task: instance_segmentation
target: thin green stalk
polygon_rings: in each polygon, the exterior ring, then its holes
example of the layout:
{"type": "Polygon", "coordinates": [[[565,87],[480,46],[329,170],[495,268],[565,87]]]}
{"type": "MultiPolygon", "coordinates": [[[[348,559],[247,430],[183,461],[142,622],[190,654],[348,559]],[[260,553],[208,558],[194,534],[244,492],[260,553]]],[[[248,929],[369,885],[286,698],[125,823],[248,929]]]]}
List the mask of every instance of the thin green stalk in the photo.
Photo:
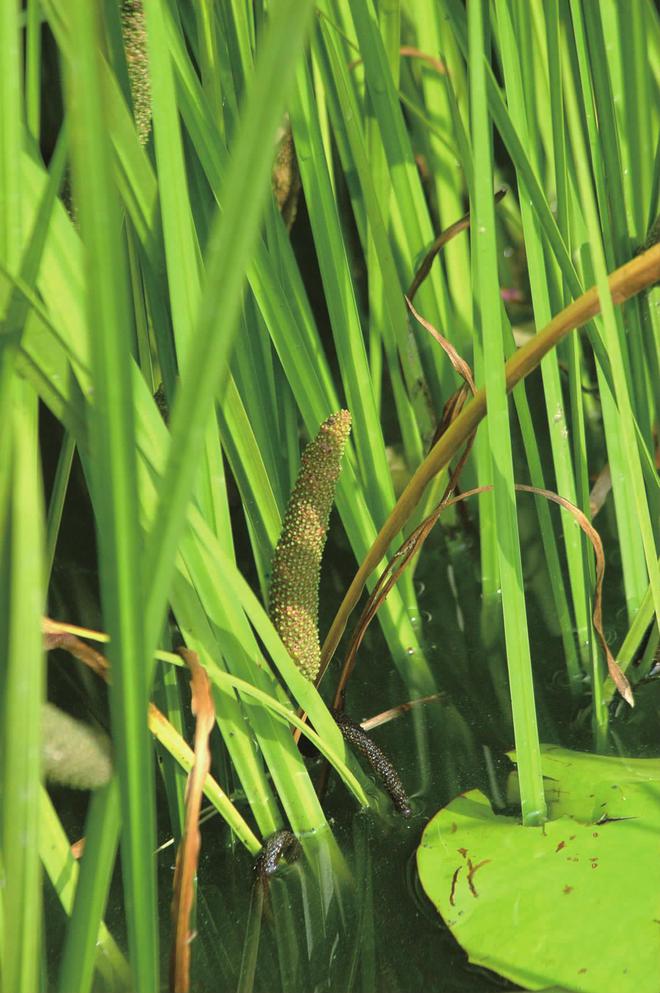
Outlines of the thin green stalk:
{"type": "MultiPolygon", "coordinates": [[[[254,263],[247,269],[250,286],[310,435],[331,410],[338,408],[339,402],[300,273],[285,231],[279,225],[276,260],[258,243],[254,263]]],[[[179,77],[181,109],[191,137],[216,197],[220,200],[226,167],[226,154],[207,124],[208,114],[198,82],[179,47],[173,52],[179,77]]],[[[378,615],[393,658],[405,681],[412,681],[421,694],[432,692],[433,680],[417,649],[417,638],[407,617],[398,591],[394,591],[378,615]],[[409,648],[413,648],[417,665],[411,670],[409,648]]],[[[361,487],[355,476],[349,447],[347,466],[340,481],[337,504],[353,550],[358,561],[365,555],[376,533],[361,487]]],[[[171,44],[177,45],[176,36],[170,36],[171,44]]],[[[131,205],[132,197],[127,200],[127,207],[131,205]]]]}
{"type": "Polygon", "coordinates": [[[606,261],[600,231],[599,215],[592,185],[587,152],[575,104],[574,91],[568,84],[565,89],[567,110],[580,198],[589,234],[592,261],[599,290],[608,296],[603,302],[603,333],[607,346],[615,395],[609,399],[607,386],[601,378],[601,392],[613,482],[619,536],[630,613],[635,613],[646,586],[645,558],[657,611],[660,615],[660,575],[642,474],[630,396],[626,379],[627,364],[621,349],[619,332],[610,294],[606,287],[606,261]],[[617,410],[611,405],[615,399],[617,410]]]}
{"type": "Polygon", "coordinates": [[[322,151],[321,138],[312,110],[314,98],[308,73],[302,66],[298,71],[296,94],[291,113],[295,141],[299,156],[301,172],[318,257],[348,406],[354,419],[354,437],[368,501],[376,522],[384,520],[393,501],[393,488],[386,460],[381,428],[375,405],[367,359],[348,260],[322,151]]]}
{"type": "MultiPolygon", "coordinates": [[[[569,432],[560,379],[557,355],[553,350],[541,363],[547,419],[558,492],[575,504],[576,490],[572,468],[569,432]]],[[[534,148],[529,139],[530,131],[524,97],[523,78],[517,55],[521,47],[516,41],[509,3],[498,0],[497,5],[506,90],[512,121],[530,151],[534,165],[534,148]]],[[[525,185],[521,183],[521,213],[536,325],[541,328],[552,318],[551,289],[547,276],[546,260],[537,220],[530,206],[525,185]]],[[[575,623],[580,646],[586,645],[589,637],[589,607],[587,595],[588,584],[584,572],[584,558],[581,534],[572,521],[562,518],[562,526],[571,586],[575,623]]],[[[569,678],[573,687],[580,687],[581,677],[574,647],[566,653],[569,678]]],[[[560,574],[552,582],[564,585],[560,574]]],[[[525,11],[518,10],[519,19],[524,17],[525,11]]]]}
{"type": "MultiPolygon", "coordinates": [[[[610,60],[603,35],[601,12],[588,3],[584,8],[585,24],[589,50],[589,58],[593,80],[593,92],[599,120],[599,134],[605,174],[614,245],[613,264],[618,264],[629,257],[631,240],[627,217],[625,197],[614,193],[625,189],[618,129],[614,105],[610,64],[616,65],[616,59],[610,60]]],[[[638,426],[649,450],[653,448],[652,434],[653,402],[647,391],[647,381],[641,334],[623,334],[623,318],[628,331],[633,325],[639,327],[639,311],[636,303],[631,303],[617,319],[622,352],[627,361],[628,386],[638,426]]],[[[599,212],[607,261],[608,227],[606,221],[606,207],[600,203],[599,212]]],[[[591,146],[592,157],[596,154],[591,146]]]]}
{"type": "MultiPolygon", "coordinates": [[[[187,377],[187,356],[200,302],[201,255],[188,190],[188,178],[184,160],[184,151],[176,100],[173,67],[166,36],[164,14],[160,0],[148,0],[146,6],[153,117],[159,190],[173,329],[179,369],[183,377],[187,377]]],[[[228,524],[221,491],[217,491],[213,481],[222,475],[222,458],[213,422],[209,421],[205,437],[202,470],[196,479],[195,493],[204,513],[217,534],[228,533],[228,524]]]]}
{"type": "MultiPolygon", "coordinates": [[[[654,607],[652,590],[649,586],[640,606],[616,655],[617,661],[624,673],[628,670],[654,620],[654,607]]],[[[608,705],[616,694],[616,688],[612,680],[608,677],[605,684],[604,695],[605,701],[608,705]]],[[[660,627],[656,621],[656,631],[660,627]]]]}
{"type": "MultiPolygon", "coordinates": [[[[448,91],[449,81],[459,82],[463,71],[458,57],[449,59],[455,46],[449,32],[443,32],[440,7],[418,0],[416,15],[417,44],[422,51],[442,54],[441,62],[445,67],[445,75],[421,62],[419,68],[424,103],[435,127],[428,132],[429,162],[434,185],[441,230],[463,214],[467,167],[455,136],[448,91]]],[[[459,348],[471,341],[473,324],[470,284],[469,243],[466,235],[452,240],[443,251],[443,260],[447,275],[447,283],[455,313],[460,325],[456,343],[459,348]]],[[[427,128],[421,128],[422,135],[427,133],[427,128]]]]}
{"type": "Polygon", "coordinates": [[[148,644],[155,644],[174,566],[174,556],[195,477],[194,469],[198,459],[207,420],[215,396],[227,373],[227,362],[237,325],[244,271],[255,244],[270,164],[270,150],[259,138],[272,128],[281,111],[286,85],[292,78],[297,56],[304,42],[311,6],[306,4],[306,17],[293,0],[282,3],[270,25],[250,92],[249,107],[244,114],[241,133],[234,146],[226,180],[227,197],[221,217],[217,217],[210,236],[206,256],[206,281],[200,304],[194,337],[187,357],[186,378],[182,383],[172,415],[170,456],[163,478],[163,491],[168,498],[161,500],[146,550],[147,571],[152,579],[146,617],[148,644]],[[222,333],[218,333],[218,319],[222,313],[222,333]]]}
{"type": "MultiPolygon", "coordinates": [[[[384,286],[372,237],[369,232],[367,244],[366,262],[369,275],[369,349],[372,385],[377,410],[380,415],[381,408],[381,379],[382,365],[381,330],[384,319],[384,286]]],[[[367,113],[367,132],[368,152],[376,195],[384,216],[388,216],[391,191],[385,154],[380,137],[378,125],[372,114],[367,113]]],[[[399,0],[385,0],[378,5],[379,25],[388,62],[389,73],[397,90],[399,83],[400,10],[399,0]]]]}
{"type": "Polygon", "coordinates": [[[52,570],[62,516],[75,450],[75,440],[69,432],[65,432],[58,457],[57,465],[50,496],[46,526],[46,575],[50,578],[52,570]]]}
{"type": "MultiPolygon", "coordinates": [[[[322,665],[326,664],[334,654],[349,617],[357,602],[368,579],[380,563],[393,537],[404,525],[416,507],[429,483],[453,458],[474,432],[486,413],[486,394],[482,387],[452,422],[413,475],[361,564],[336,614],[323,646],[322,665]]],[[[586,324],[601,310],[597,288],[593,287],[553,318],[548,325],[514,353],[505,366],[506,387],[509,391],[536,367],[547,351],[556,346],[574,329],[586,324]]],[[[660,272],[660,246],[655,246],[609,275],[609,284],[612,298],[620,304],[656,281],[660,272]]]]}
{"type": "MultiPolygon", "coordinates": [[[[254,670],[260,655],[244,621],[236,612],[229,628],[225,619],[225,604],[219,594],[217,581],[208,578],[209,563],[217,562],[216,537],[204,527],[196,539],[209,553],[208,559],[201,557],[193,542],[187,556],[192,564],[190,573],[185,562],[179,563],[179,577],[172,592],[172,602],[181,628],[190,646],[212,658],[217,656],[218,643],[226,645],[227,656],[237,665],[238,674],[253,679],[253,672],[267,671],[263,662],[254,670]],[[204,591],[204,611],[192,584],[204,591]],[[236,652],[236,643],[244,646],[240,654],[236,652]],[[209,617],[218,623],[216,630],[209,621],[209,617]]],[[[76,356],[76,370],[84,395],[88,394],[91,385],[88,372],[78,356],[86,350],[85,329],[81,314],[81,298],[71,291],[79,284],[79,245],[63,216],[57,215],[63,226],[58,231],[60,251],[48,254],[48,264],[42,272],[42,289],[51,309],[58,312],[61,304],[65,304],[59,316],[70,353],[76,356]]],[[[221,730],[261,829],[266,835],[281,826],[280,816],[241,708],[225,697],[219,712],[221,730]]],[[[138,447],[145,472],[141,476],[140,491],[144,522],[152,519],[156,490],[153,484],[164,464],[166,429],[142,377],[134,366],[133,388],[139,415],[137,422],[139,431],[138,447]]],[[[316,804],[314,819],[310,819],[312,787],[308,777],[301,777],[302,763],[296,753],[296,764],[290,768],[297,776],[295,785],[280,776],[277,786],[293,800],[302,827],[315,828],[325,821],[316,804]]],[[[71,388],[72,376],[70,371],[61,370],[55,365],[52,376],[39,375],[40,388],[52,379],[70,390],[66,401],[46,395],[73,431],[85,455],[85,435],[77,423],[75,412],[83,396],[71,388]]],[[[270,762],[276,764],[278,754],[284,746],[291,751],[291,739],[284,729],[276,729],[267,721],[262,721],[256,734],[270,762]]],[[[42,338],[29,358],[38,367],[55,356],[42,338]]],[[[196,530],[203,524],[197,513],[191,520],[196,530]]],[[[27,171],[39,190],[38,173],[27,171]]]]}
{"type": "MultiPolygon", "coordinates": [[[[402,240],[400,250],[410,267],[410,277],[414,272],[415,263],[433,240],[434,234],[398,96],[389,68],[388,59],[377,24],[377,18],[371,0],[362,0],[349,4],[361,55],[364,61],[366,87],[379,128],[389,167],[393,196],[392,201],[393,223],[398,224],[402,240]]],[[[421,311],[434,323],[447,329],[454,324],[443,274],[438,267],[434,267],[420,291],[419,302],[421,311]]],[[[431,375],[429,383],[439,411],[455,387],[455,377],[433,344],[424,336],[419,339],[420,352],[425,355],[431,375]]]]}
{"type": "MultiPolygon", "coordinates": [[[[401,284],[384,219],[387,215],[376,194],[366,142],[359,124],[359,110],[351,87],[347,69],[338,49],[334,33],[322,18],[318,29],[324,46],[317,46],[320,65],[327,80],[326,88],[333,129],[342,157],[343,168],[349,177],[356,173],[360,182],[356,194],[364,208],[369,224],[369,243],[372,247],[372,260],[369,268],[372,274],[376,265],[380,270],[383,308],[381,333],[407,460],[410,466],[418,464],[422,456],[422,440],[432,435],[434,427],[425,392],[419,385],[424,376],[414,339],[410,333],[403,295],[405,288],[401,284]]],[[[367,246],[366,234],[356,212],[356,221],[361,232],[363,252],[367,246]]]]}
{"type": "Polygon", "coordinates": [[[92,986],[96,961],[104,952],[97,947],[100,926],[105,909],[120,833],[120,801],[117,781],[114,776],[107,786],[93,793],[85,829],[86,844],[81,863],[70,920],[59,965],[57,986],[59,993],[75,990],[79,993],[88,993],[92,986]]]}
{"type": "MultiPolygon", "coordinates": [[[[0,261],[12,271],[17,270],[22,222],[20,205],[21,189],[18,150],[22,148],[24,138],[21,118],[22,106],[21,79],[22,75],[21,48],[17,3],[7,2],[0,5],[0,49],[3,54],[3,66],[0,75],[0,261]]],[[[8,425],[10,417],[17,331],[5,326],[5,300],[0,298],[0,417],[0,423],[8,425]]],[[[10,431],[0,432],[0,464],[7,464],[10,431]]],[[[0,480],[0,507],[4,502],[9,478],[0,480]]]]}
{"type": "MultiPolygon", "coordinates": [[[[74,902],[79,892],[80,867],[71,851],[71,844],[56,812],[47,790],[42,786],[40,794],[40,853],[44,870],[49,879],[65,914],[76,916],[74,902]]],[[[131,973],[127,962],[115,941],[100,917],[103,908],[98,905],[103,902],[95,898],[94,904],[86,902],[87,909],[93,909],[94,916],[85,921],[80,921],[78,936],[84,945],[72,947],[69,960],[72,976],[88,975],[90,956],[95,952],[95,966],[105,986],[112,990],[126,990],[132,987],[131,973]],[[93,925],[95,929],[93,934],[87,933],[93,925]]],[[[111,837],[113,827],[115,832],[109,863],[112,868],[116,846],[116,825],[112,814],[109,818],[109,831],[106,838],[111,837]]],[[[100,886],[89,887],[86,883],[80,893],[98,896],[104,885],[101,877],[100,886]]],[[[104,800],[100,797],[93,805],[96,813],[102,810],[104,800]]],[[[84,988],[76,985],[66,985],[67,990],[84,988]]],[[[99,868],[100,859],[96,858],[94,867],[99,868]]],[[[68,957],[69,944],[65,941],[65,949],[68,957]]]]}
{"type": "Polygon", "coordinates": [[[41,125],[41,86],[42,76],[41,69],[42,49],[41,44],[42,18],[40,0],[27,0],[26,37],[25,60],[25,97],[27,130],[38,144],[41,125]]]}
{"type": "MultiPolygon", "coordinates": [[[[185,817],[185,801],[186,777],[180,766],[163,754],[160,770],[167,798],[170,825],[177,845],[182,836],[185,817]]],[[[183,737],[186,732],[183,720],[186,706],[178,681],[176,671],[169,668],[155,672],[154,699],[173,727],[183,737]]],[[[167,644],[166,640],[162,643],[167,644]]]]}
{"type": "Polygon", "coordinates": [[[156,884],[154,859],[155,821],[151,751],[145,717],[148,695],[148,674],[145,661],[139,526],[137,516],[136,446],[130,368],[130,346],[126,274],[120,239],[120,220],[109,169],[110,154],[102,88],[101,43],[98,10],[82,0],[70,4],[71,29],[77,41],[76,57],[67,61],[67,96],[71,122],[75,196],[84,240],[88,305],[95,401],[91,416],[90,432],[96,456],[90,466],[98,528],[102,606],[111,640],[109,653],[114,675],[110,692],[113,734],[121,797],[123,876],[131,963],[136,991],[151,991],[159,985],[156,884]]]}
{"type": "Polygon", "coordinates": [[[154,135],[158,181],[173,327],[180,371],[185,375],[190,342],[199,306],[201,262],[188,194],[188,187],[170,53],[165,34],[165,23],[161,0],[144,0],[148,35],[149,59],[149,73],[152,83],[152,110],[154,122],[154,135]]]}
{"type": "Polygon", "coordinates": [[[3,429],[12,436],[11,492],[7,516],[7,539],[2,544],[4,581],[0,590],[0,601],[5,612],[3,653],[5,660],[3,686],[2,832],[4,925],[2,974],[4,989],[28,993],[38,988],[41,936],[41,902],[42,884],[39,851],[39,800],[41,785],[41,707],[45,689],[45,671],[40,629],[40,620],[44,602],[43,519],[37,426],[37,398],[30,384],[16,377],[13,382],[13,418],[3,429]]]}
{"type": "MultiPolygon", "coordinates": [[[[560,232],[566,243],[570,243],[568,166],[567,159],[567,146],[561,66],[560,26],[558,0],[553,0],[543,7],[547,41],[550,113],[552,124],[552,164],[557,203],[557,221],[560,232]]],[[[576,503],[585,514],[589,514],[589,473],[584,404],[582,390],[582,350],[577,336],[572,336],[564,345],[564,353],[567,357],[569,381],[568,385],[573,464],[576,490],[576,503]]],[[[598,671],[597,656],[598,652],[592,622],[589,614],[586,644],[580,647],[588,654],[587,667],[593,674],[598,671]]],[[[552,265],[556,280],[555,297],[559,306],[565,306],[569,296],[566,276],[561,274],[557,262],[550,259],[546,249],[547,261],[552,265]]],[[[582,541],[584,572],[588,579],[587,588],[592,589],[595,576],[593,553],[582,541]]],[[[599,736],[603,734],[607,717],[607,709],[595,708],[594,717],[599,736]]]]}
{"type": "Polygon", "coordinates": [[[200,64],[202,83],[217,121],[222,125],[224,118],[222,106],[223,101],[221,76],[220,75],[217,36],[217,28],[215,10],[210,0],[202,0],[195,10],[198,30],[198,44],[200,55],[200,64]]]}
{"type": "MultiPolygon", "coordinates": [[[[569,195],[567,165],[566,130],[564,116],[564,101],[562,84],[559,9],[559,0],[552,0],[544,7],[547,35],[550,105],[553,139],[554,177],[557,200],[557,223],[564,242],[569,243],[569,195]]],[[[578,337],[574,335],[567,343],[569,370],[569,390],[573,444],[573,458],[578,505],[585,513],[588,508],[589,488],[584,406],[582,396],[580,345],[578,337]]],[[[568,286],[566,276],[560,274],[561,288],[558,292],[561,305],[565,306],[568,301],[568,286]]],[[[593,581],[593,562],[589,556],[588,563],[591,578],[590,585],[593,581]]]]}
{"type": "Polygon", "coordinates": [[[468,0],[468,21],[470,56],[469,66],[472,124],[472,138],[475,162],[472,238],[472,250],[478,269],[477,301],[479,324],[483,341],[485,382],[488,404],[487,424],[494,485],[494,505],[505,634],[515,741],[519,761],[523,825],[533,825],[544,821],[546,811],[534,695],[513,479],[513,469],[499,302],[499,287],[493,194],[491,123],[488,113],[484,62],[488,49],[484,31],[486,9],[483,0],[468,0]]]}

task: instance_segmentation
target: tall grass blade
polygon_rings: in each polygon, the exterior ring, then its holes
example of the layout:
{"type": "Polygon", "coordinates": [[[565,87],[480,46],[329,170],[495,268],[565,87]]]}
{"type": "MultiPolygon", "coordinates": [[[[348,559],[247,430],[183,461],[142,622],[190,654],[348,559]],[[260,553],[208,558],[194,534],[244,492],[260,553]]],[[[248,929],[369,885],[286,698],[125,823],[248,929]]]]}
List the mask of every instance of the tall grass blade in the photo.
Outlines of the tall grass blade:
{"type": "Polygon", "coordinates": [[[86,993],[91,990],[96,962],[104,953],[98,946],[98,938],[104,912],[120,834],[120,801],[117,781],[114,777],[107,786],[92,795],[85,831],[86,842],[75,892],[75,897],[58,972],[58,990],[62,993],[71,990],[86,993]]]}
{"type": "Polygon", "coordinates": [[[520,758],[519,772],[523,823],[531,825],[543,822],[546,810],[542,776],[520,550],[513,480],[513,469],[500,314],[493,190],[491,124],[488,113],[484,59],[489,54],[485,31],[486,7],[482,0],[470,0],[468,11],[472,140],[475,159],[474,197],[472,208],[471,244],[478,280],[476,287],[479,324],[483,342],[485,383],[488,406],[487,426],[494,487],[494,507],[510,689],[515,738],[520,758]]]}
{"type": "Polygon", "coordinates": [[[10,437],[11,464],[3,467],[12,481],[8,504],[0,508],[4,521],[4,539],[1,544],[4,577],[0,589],[4,617],[2,626],[4,663],[2,669],[2,829],[4,926],[2,975],[4,988],[26,993],[39,987],[40,952],[42,931],[41,910],[42,881],[39,851],[39,801],[41,785],[41,708],[46,681],[39,623],[45,595],[43,512],[37,429],[37,398],[29,384],[15,377],[12,392],[13,418],[3,429],[10,437]]]}
{"type": "Polygon", "coordinates": [[[152,579],[147,610],[147,644],[155,644],[174,566],[174,555],[195,476],[194,471],[202,444],[204,428],[215,396],[226,377],[228,360],[238,320],[244,271],[254,247],[272,159],[272,151],[267,142],[260,141],[264,133],[273,133],[282,108],[287,85],[291,80],[305,36],[310,12],[309,4],[303,10],[292,0],[283,0],[275,13],[261,51],[258,65],[225,181],[222,215],[216,218],[206,253],[206,282],[200,305],[195,333],[188,357],[187,371],[172,414],[170,458],[163,478],[163,492],[167,494],[167,501],[161,501],[146,551],[147,570],[152,579]],[[218,325],[218,313],[223,315],[222,334],[218,325]]]}
{"type": "Polygon", "coordinates": [[[152,757],[146,723],[149,667],[145,656],[137,488],[126,273],[120,243],[120,220],[109,165],[108,127],[104,109],[99,11],[82,0],[70,6],[71,28],[77,40],[76,53],[67,62],[67,94],[71,123],[75,197],[79,210],[85,253],[88,325],[95,330],[91,337],[95,404],[90,417],[90,436],[94,456],[89,465],[98,529],[102,606],[111,640],[110,651],[113,675],[110,698],[122,810],[122,855],[130,955],[137,992],[158,988],[158,949],[155,865],[155,825],[152,757]]]}

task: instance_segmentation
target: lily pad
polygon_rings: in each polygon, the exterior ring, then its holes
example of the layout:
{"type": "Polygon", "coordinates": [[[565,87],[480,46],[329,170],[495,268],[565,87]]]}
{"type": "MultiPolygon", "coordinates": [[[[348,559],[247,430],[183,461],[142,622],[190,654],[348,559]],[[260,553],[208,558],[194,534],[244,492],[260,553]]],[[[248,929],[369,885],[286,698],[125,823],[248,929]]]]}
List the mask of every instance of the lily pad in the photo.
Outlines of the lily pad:
{"type": "Polygon", "coordinates": [[[601,757],[544,746],[543,763],[551,819],[541,827],[523,827],[516,819],[495,814],[484,794],[475,790],[458,797],[434,816],[425,829],[416,855],[421,885],[473,962],[495,971],[532,991],[558,985],[566,989],[593,993],[657,993],[660,989],[660,761],[601,757]]]}

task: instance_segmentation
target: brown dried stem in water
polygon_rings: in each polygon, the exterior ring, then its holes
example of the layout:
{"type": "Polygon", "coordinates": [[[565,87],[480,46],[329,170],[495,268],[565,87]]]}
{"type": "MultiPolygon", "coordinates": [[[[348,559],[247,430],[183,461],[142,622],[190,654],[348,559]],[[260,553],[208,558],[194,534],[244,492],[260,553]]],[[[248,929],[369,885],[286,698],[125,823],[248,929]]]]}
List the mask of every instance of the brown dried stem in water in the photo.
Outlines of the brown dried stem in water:
{"type": "Polygon", "coordinates": [[[196,719],[194,745],[194,763],[188,778],[185,797],[185,821],[183,834],[177,854],[173,885],[172,918],[174,937],[171,948],[170,971],[170,990],[174,993],[188,993],[190,985],[190,944],[192,937],[189,926],[194,897],[194,884],[201,845],[199,818],[205,779],[209,772],[211,760],[209,740],[215,721],[215,712],[209,679],[195,652],[181,647],[179,653],[190,669],[192,698],[191,709],[196,719]]]}

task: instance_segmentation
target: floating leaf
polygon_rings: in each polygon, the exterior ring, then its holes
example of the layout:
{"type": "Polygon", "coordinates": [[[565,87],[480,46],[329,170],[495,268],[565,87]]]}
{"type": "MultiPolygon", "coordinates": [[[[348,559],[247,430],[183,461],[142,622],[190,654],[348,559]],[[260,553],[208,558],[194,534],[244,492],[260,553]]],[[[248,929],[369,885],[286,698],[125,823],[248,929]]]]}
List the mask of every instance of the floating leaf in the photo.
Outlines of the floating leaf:
{"type": "Polygon", "coordinates": [[[548,808],[554,818],[540,827],[524,827],[514,818],[495,815],[486,797],[476,789],[460,796],[436,814],[426,827],[416,856],[423,888],[473,962],[489,968],[533,991],[555,985],[584,993],[656,993],[660,986],[660,886],[660,760],[631,760],[578,753],[544,745],[542,758],[548,808]]]}

